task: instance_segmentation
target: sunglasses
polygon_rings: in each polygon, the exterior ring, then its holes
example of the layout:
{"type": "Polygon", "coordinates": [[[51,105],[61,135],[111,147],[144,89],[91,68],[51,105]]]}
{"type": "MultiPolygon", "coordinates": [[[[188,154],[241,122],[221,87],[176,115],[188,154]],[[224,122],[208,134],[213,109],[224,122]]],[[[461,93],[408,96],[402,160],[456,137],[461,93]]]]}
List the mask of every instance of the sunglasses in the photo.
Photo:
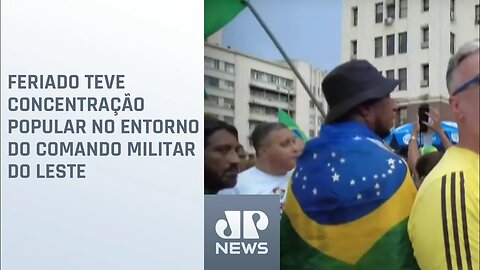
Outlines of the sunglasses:
{"type": "Polygon", "coordinates": [[[462,92],[467,89],[471,86],[472,86],[476,84],[480,84],[480,73],[478,76],[468,81],[458,88],[452,93],[452,96],[454,96],[462,92]]]}

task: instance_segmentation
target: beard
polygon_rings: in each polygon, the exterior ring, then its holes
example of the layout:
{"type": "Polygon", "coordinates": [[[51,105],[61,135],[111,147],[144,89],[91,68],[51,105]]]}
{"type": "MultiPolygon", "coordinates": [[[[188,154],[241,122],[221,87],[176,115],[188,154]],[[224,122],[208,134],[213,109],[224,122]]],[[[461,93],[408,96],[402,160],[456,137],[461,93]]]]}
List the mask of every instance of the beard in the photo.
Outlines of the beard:
{"type": "Polygon", "coordinates": [[[204,169],[204,188],[208,191],[216,194],[219,191],[223,189],[230,188],[234,187],[236,183],[236,175],[234,181],[228,181],[225,174],[232,171],[232,170],[236,170],[237,173],[238,171],[238,167],[237,169],[231,168],[230,169],[225,171],[222,175],[219,175],[215,172],[209,168],[205,166],[204,169]]]}
{"type": "Polygon", "coordinates": [[[383,124],[382,123],[378,118],[375,124],[375,132],[382,140],[389,136],[391,132],[390,129],[383,124]]]}
{"type": "Polygon", "coordinates": [[[204,189],[215,194],[220,190],[222,189],[221,180],[217,173],[206,167],[204,167],[204,189]]]}

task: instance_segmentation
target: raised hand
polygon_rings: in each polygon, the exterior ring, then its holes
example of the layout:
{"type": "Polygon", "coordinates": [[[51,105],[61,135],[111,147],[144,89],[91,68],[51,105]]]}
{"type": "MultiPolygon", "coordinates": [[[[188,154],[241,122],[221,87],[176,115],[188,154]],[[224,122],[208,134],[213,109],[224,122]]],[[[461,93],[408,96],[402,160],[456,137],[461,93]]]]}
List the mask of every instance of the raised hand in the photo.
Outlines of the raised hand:
{"type": "Polygon", "coordinates": [[[422,122],[425,124],[438,134],[440,134],[442,131],[441,127],[440,114],[437,108],[431,108],[430,111],[425,113],[430,117],[430,121],[428,122],[422,122]]]}

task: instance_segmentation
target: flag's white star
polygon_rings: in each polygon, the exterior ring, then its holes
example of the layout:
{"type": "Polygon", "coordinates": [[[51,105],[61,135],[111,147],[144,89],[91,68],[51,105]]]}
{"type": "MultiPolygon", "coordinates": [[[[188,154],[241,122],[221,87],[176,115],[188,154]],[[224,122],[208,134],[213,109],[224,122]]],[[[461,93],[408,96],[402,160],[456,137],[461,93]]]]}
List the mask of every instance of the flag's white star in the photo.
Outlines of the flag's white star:
{"type": "Polygon", "coordinates": [[[360,194],[361,193],[357,194],[357,200],[358,200],[362,199],[362,195],[360,194]]]}
{"type": "Polygon", "coordinates": [[[336,173],[332,176],[333,182],[339,181],[340,175],[336,173]]]}
{"type": "Polygon", "coordinates": [[[355,180],[353,178],[350,182],[350,185],[355,185],[355,180]]]}
{"type": "Polygon", "coordinates": [[[388,174],[392,174],[393,172],[390,168],[388,171],[388,174]]]}
{"type": "Polygon", "coordinates": [[[361,140],[361,136],[360,138],[358,135],[352,139],[355,140],[357,140],[355,141],[361,140]]]}
{"type": "Polygon", "coordinates": [[[399,165],[400,164],[403,164],[402,160],[398,160],[399,165]]]}
{"type": "Polygon", "coordinates": [[[317,157],[317,153],[314,153],[313,155],[313,159],[316,159],[317,157]]]}
{"type": "Polygon", "coordinates": [[[295,174],[295,178],[298,178],[299,173],[297,171],[295,174]]]}
{"type": "Polygon", "coordinates": [[[305,182],[307,180],[307,176],[304,176],[303,179],[305,182]]]}
{"type": "Polygon", "coordinates": [[[332,157],[336,157],[336,153],[334,152],[332,152],[331,155],[332,157]]]}
{"type": "Polygon", "coordinates": [[[366,181],[366,177],[362,177],[362,181],[366,181]]]}
{"type": "Polygon", "coordinates": [[[302,171],[304,169],[301,167],[300,166],[299,171],[302,171]]]}
{"type": "Polygon", "coordinates": [[[377,182],[374,187],[376,188],[374,189],[379,189],[380,187],[380,186],[377,182]]]}
{"type": "Polygon", "coordinates": [[[342,164],[345,163],[346,160],[343,158],[341,158],[340,161],[342,164]]]}
{"type": "Polygon", "coordinates": [[[396,168],[394,167],[396,166],[392,165],[389,167],[393,170],[396,168]]]}
{"type": "Polygon", "coordinates": [[[378,177],[378,175],[376,173],[374,176],[374,179],[377,179],[378,177]]]}
{"type": "Polygon", "coordinates": [[[377,191],[376,194],[378,196],[380,196],[380,191],[377,191]]]}
{"type": "Polygon", "coordinates": [[[302,185],[302,189],[305,189],[306,186],[304,185],[302,185]]]}
{"type": "Polygon", "coordinates": [[[329,167],[332,165],[329,163],[326,165],[329,167]]]}
{"type": "Polygon", "coordinates": [[[388,164],[391,165],[395,164],[395,160],[393,158],[389,158],[391,159],[388,159],[388,164]]]}
{"type": "Polygon", "coordinates": [[[382,174],[382,178],[386,178],[386,175],[384,174],[382,174]]]}
{"type": "Polygon", "coordinates": [[[335,170],[336,169],[332,167],[331,170],[331,172],[334,172],[335,170]]]}
{"type": "Polygon", "coordinates": [[[312,191],[315,196],[317,193],[317,189],[315,187],[312,191]]]}

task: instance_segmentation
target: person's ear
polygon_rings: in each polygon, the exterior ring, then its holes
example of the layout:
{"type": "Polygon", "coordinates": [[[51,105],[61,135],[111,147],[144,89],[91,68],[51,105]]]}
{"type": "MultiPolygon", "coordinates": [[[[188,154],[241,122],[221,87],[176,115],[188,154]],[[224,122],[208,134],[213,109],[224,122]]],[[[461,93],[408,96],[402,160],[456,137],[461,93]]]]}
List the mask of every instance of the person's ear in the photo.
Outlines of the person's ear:
{"type": "Polygon", "coordinates": [[[459,101],[457,97],[455,96],[453,96],[449,98],[449,100],[450,106],[453,113],[456,117],[456,118],[460,120],[464,118],[463,112],[459,103],[459,101]]]}
{"type": "Polygon", "coordinates": [[[363,106],[359,106],[357,112],[358,110],[359,115],[364,118],[367,118],[370,113],[371,109],[371,107],[370,106],[366,106],[362,105],[363,106]]]}
{"type": "Polygon", "coordinates": [[[265,155],[267,151],[267,147],[261,146],[260,146],[258,150],[258,154],[261,155],[265,155]]]}

